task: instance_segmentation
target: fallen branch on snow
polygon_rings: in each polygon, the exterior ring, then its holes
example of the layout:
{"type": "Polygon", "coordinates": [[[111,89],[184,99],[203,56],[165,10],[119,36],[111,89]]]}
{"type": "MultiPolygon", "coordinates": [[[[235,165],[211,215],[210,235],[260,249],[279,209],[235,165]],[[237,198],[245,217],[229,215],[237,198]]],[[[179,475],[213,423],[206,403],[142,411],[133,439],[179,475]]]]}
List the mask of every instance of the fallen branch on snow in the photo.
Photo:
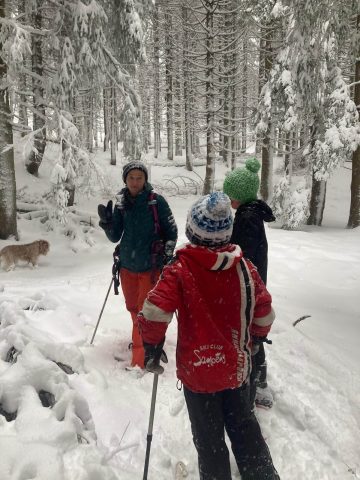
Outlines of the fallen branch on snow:
{"type": "Polygon", "coordinates": [[[295,321],[293,323],[294,328],[298,323],[306,319],[307,318],[311,317],[311,315],[305,315],[303,316],[302,316],[295,321]]]}

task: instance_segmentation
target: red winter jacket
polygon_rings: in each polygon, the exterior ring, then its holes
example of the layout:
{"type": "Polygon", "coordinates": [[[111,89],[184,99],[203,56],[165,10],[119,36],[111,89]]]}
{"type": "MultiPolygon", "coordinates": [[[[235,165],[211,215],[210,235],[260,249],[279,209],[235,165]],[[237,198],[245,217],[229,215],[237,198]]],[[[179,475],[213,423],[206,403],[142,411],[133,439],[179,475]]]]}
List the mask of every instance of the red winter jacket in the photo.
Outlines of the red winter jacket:
{"type": "Polygon", "coordinates": [[[143,341],[152,344],[158,344],[164,337],[173,312],[178,311],[177,375],[186,387],[195,392],[214,392],[237,387],[248,380],[251,368],[251,335],[267,336],[275,315],[271,307],[271,297],[252,263],[244,259],[240,247],[231,244],[219,249],[214,249],[189,244],[177,251],[175,262],[164,268],[161,278],[155,287],[149,293],[139,316],[139,320],[143,341]]]}

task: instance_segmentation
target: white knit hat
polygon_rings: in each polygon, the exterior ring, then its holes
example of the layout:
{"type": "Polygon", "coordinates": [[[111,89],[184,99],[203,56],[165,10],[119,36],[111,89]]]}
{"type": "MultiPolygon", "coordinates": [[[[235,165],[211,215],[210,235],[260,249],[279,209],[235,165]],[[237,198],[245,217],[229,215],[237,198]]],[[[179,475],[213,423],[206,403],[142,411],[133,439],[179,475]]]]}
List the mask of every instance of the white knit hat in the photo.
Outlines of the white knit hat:
{"type": "Polygon", "coordinates": [[[216,192],[202,197],[196,201],[190,209],[188,213],[185,233],[187,237],[192,244],[201,245],[212,247],[219,247],[229,243],[232,232],[233,219],[231,209],[231,203],[229,197],[225,194],[221,192],[216,192]]]}

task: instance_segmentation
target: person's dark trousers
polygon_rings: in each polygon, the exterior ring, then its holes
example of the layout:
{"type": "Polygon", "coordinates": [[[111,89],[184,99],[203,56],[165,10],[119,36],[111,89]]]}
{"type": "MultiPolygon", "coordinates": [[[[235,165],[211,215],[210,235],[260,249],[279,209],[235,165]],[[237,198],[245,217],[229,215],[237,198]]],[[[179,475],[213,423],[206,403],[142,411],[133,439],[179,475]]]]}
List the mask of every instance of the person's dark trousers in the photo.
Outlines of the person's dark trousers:
{"type": "Polygon", "coordinates": [[[200,480],[231,480],[229,452],[225,442],[225,428],[230,440],[232,449],[242,480],[278,480],[279,478],[273,465],[270,453],[262,434],[257,420],[252,410],[252,405],[250,401],[250,386],[246,385],[236,389],[229,389],[214,393],[195,393],[184,387],[184,392],[190,419],[194,444],[198,453],[200,480]]]}
{"type": "Polygon", "coordinates": [[[252,357],[252,370],[250,379],[251,387],[251,405],[254,405],[257,384],[261,384],[263,388],[267,385],[266,364],[266,360],[264,344],[261,342],[259,345],[259,349],[257,353],[252,357]]]}

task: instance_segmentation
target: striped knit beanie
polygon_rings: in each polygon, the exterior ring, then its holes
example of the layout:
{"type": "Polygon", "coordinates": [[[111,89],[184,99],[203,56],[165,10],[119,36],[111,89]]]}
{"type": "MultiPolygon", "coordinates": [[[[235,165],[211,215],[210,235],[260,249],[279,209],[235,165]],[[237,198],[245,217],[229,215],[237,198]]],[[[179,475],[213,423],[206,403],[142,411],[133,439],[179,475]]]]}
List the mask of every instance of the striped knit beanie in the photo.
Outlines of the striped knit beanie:
{"type": "Polygon", "coordinates": [[[260,168],[260,162],[255,158],[249,158],[245,163],[245,167],[235,169],[226,176],[223,186],[223,190],[231,199],[239,201],[242,205],[248,203],[257,199],[257,194],[260,184],[259,177],[257,173],[260,168]]]}
{"type": "Polygon", "coordinates": [[[228,196],[221,192],[216,192],[211,194],[203,196],[193,204],[188,213],[186,224],[186,229],[185,233],[188,239],[192,244],[213,247],[219,247],[228,244],[232,233],[233,221],[230,200],[228,196]]]}
{"type": "Polygon", "coordinates": [[[145,180],[147,183],[148,179],[148,172],[147,168],[143,162],[139,161],[135,160],[137,161],[132,161],[128,163],[123,166],[123,172],[122,177],[125,184],[126,182],[126,178],[128,174],[131,170],[137,169],[143,171],[145,175],[145,180]]]}

